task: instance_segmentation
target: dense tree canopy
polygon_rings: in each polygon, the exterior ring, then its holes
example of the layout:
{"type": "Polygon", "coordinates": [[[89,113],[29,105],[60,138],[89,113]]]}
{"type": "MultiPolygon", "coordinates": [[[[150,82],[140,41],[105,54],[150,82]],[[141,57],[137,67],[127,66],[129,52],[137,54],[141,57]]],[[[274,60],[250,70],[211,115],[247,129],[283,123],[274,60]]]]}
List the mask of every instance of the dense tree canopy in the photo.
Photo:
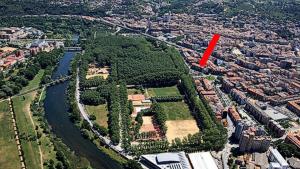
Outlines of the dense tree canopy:
{"type": "Polygon", "coordinates": [[[125,80],[129,84],[144,84],[156,86],[160,85],[170,85],[175,83],[179,80],[180,74],[186,72],[185,66],[181,66],[183,62],[179,54],[175,49],[167,48],[162,44],[158,44],[152,41],[147,41],[146,39],[139,37],[131,38],[120,36],[103,35],[101,34],[95,39],[86,44],[85,47],[87,48],[86,57],[94,57],[98,64],[111,66],[111,75],[110,79],[117,80],[125,80]]]}

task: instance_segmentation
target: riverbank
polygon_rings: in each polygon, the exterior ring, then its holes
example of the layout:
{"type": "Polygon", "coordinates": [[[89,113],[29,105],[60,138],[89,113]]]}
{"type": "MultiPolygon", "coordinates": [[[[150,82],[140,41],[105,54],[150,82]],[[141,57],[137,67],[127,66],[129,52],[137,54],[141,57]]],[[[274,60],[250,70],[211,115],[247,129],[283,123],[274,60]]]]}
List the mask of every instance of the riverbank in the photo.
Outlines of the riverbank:
{"type": "MultiPolygon", "coordinates": [[[[83,137],[79,129],[70,120],[68,112],[72,109],[72,105],[68,104],[67,99],[67,88],[68,84],[72,84],[72,78],[71,81],[67,81],[54,86],[49,87],[46,91],[46,97],[44,102],[45,116],[51,128],[51,131],[59,138],[61,138],[62,142],[66,144],[76,155],[81,156],[87,159],[91,164],[92,168],[106,169],[110,169],[112,168],[117,169],[122,168],[121,164],[112,158],[103,151],[97,148],[97,146],[89,140],[84,138],[83,137]]],[[[53,74],[51,79],[55,79],[62,75],[67,75],[69,71],[70,64],[76,54],[71,52],[66,52],[64,56],[61,60],[59,65],[53,74]]]]}

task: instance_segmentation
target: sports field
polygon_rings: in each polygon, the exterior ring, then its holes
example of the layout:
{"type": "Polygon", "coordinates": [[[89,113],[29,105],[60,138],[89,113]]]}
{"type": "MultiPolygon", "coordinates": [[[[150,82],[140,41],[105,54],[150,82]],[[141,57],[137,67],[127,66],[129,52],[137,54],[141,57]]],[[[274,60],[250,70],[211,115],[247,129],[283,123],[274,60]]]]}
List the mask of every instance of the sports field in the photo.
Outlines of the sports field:
{"type": "Polygon", "coordinates": [[[155,88],[149,88],[148,87],[147,92],[149,96],[149,97],[162,96],[180,96],[180,93],[177,87],[178,86],[171,86],[173,87],[169,87],[155,88]]]}
{"type": "Polygon", "coordinates": [[[190,112],[189,108],[187,104],[183,102],[160,102],[159,105],[161,105],[161,106],[166,113],[167,115],[167,120],[189,120],[193,119],[193,117],[190,112]]]}
{"type": "Polygon", "coordinates": [[[15,138],[12,121],[11,116],[9,112],[9,106],[8,101],[3,101],[1,102],[0,103],[0,126],[1,130],[0,135],[0,168],[11,169],[17,168],[21,168],[20,157],[19,159],[17,145],[15,138]]]}
{"type": "Polygon", "coordinates": [[[168,120],[167,122],[166,120],[167,131],[166,136],[168,141],[170,142],[176,138],[178,138],[182,139],[190,134],[194,134],[200,131],[197,125],[195,120],[168,120]]]}

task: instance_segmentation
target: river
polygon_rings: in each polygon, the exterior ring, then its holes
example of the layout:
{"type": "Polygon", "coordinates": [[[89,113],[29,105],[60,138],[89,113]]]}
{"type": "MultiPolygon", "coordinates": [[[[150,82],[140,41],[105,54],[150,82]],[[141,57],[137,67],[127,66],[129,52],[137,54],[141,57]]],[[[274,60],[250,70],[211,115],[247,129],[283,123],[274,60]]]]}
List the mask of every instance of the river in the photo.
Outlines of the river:
{"type": "MultiPolygon", "coordinates": [[[[47,88],[47,92],[46,97],[44,101],[45,115],[48,122],[52,129],[52,132],[58,137],[62,139],[63,143],[67,145],[77,155],[84,157],[90,161],[92,167],[98,169],[117,169],[121,168],[118,163],[102,152],[90,141],[83,138],[81,134],[79,129],[71,122],[68,116],[68,109],[66,91],[68,85],[68,81],[64,82],[47,88]]],[[[75,54],[74,52],[65,52],[64,56],[61,59],[58,66],[52,75],[52,79],[55,79],[62,75],[67,75],[70,63],[75,54]]]]}

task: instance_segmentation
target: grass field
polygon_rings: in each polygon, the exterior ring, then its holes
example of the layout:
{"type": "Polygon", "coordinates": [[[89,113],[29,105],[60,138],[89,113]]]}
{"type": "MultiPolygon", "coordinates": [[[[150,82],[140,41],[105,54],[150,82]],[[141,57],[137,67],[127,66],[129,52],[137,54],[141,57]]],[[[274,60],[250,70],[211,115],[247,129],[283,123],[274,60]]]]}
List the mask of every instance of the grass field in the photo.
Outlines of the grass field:
{"type": "Polygon", "coordinates": [[[176,86],[172,86],[172,87],[155,88],[148,88],[147,90],[148,94],[150,97],[161,96],[177,96],[181,95],[177,87],[176,86]]]}
{"type": "Polygon", "coordinates": [[[37,142],[34,140],[30,140],[30,137],[34,137],[36,135],[35,132],[35,128],[30,110],[30,105],[33,100],[36,93],[37,92],[32,92],[22,96],[16,97],[12,99],[13,101],[17,124],[20,135],[20,137],[25,137],[25,139],[21,139],[21,143],[24,151],[25,161],[28,169],[29,168],[36,169],[41,168],[40,155],[39,148],[37,142]]]}
{"type": "MultiPolygon", "coordinates": [[[[35,91],[25,95],[16,97],[12,99],[14,107],[16,118],[16,120],[21,139],[23,137],[25,138],[20,140],[24,151],[25,160],[27,167],[28,168],[37,169],[41,168],[41,156],[39,146],[36,140],[29,139],[36,136],[35,125],[34,119],[30,110],[30,105],[34,99],[36,95],[37,91],[35,91]]],[[[44,70],[40,70],[33,80],[30,81],[28,85],[21,90],[21,92],[22,92],[35,88],[39,86],[44,73],[44,70]]]]}
{"type": "Polygon", "coordinates": [[[182,102],[161,102],[159,103],[163,109],[166,113],[167,115],[167,119],[170,120],[186,120],[193,119],[193,116],[192,116],[188,106],[186,103],[182,102]]]}
{"type": "Polygon", "coordinates": [[[4,102],[0,102],[0,130],[1,128],[0,137],[0,168],[6,169],[10,169],[21,168],[21,165],[20,160],[18,154],[17,144],[14,138],[15,137],[13,127],[11,116],[9,112],[9,106],[8,101],[2,101],[4,102]]]}
{"type": "Polygon", "coordinates": [[[94,106],[90,106],[86,105],[85,107],[89,115],[95,115],[96,117],[96,122],[101,126],[103,126],[107,128],[108,126],[107,122],[108,120],[108,114],[107,105],[105,104],[101,104],[103,105],[94,106]]]}
{"type": "Polygon", "coordinates": [[[23,88],[22,87],[21,93],[25,91],[27,91],[34,88],[38,87],[40,85],[41,79],[42,78],[44,74],[44,70],[42,70],[44,69],[40,70],[33,80],[31,80],[27,86],[23,88]]]}
{"type": "Polygon", "coordinates": [[[128,95],[138,94],[142,94],[142,91],[138,89],[132,88],[128,89],[127,90],[128,95]]]}

